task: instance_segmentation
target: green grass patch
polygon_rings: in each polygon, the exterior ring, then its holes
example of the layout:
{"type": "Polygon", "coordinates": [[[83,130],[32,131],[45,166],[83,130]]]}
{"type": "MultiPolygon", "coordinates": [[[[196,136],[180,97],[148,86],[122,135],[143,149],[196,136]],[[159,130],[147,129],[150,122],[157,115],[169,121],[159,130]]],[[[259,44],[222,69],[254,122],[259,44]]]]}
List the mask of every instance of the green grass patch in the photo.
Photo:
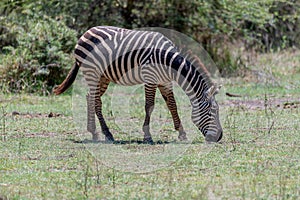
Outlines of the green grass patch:
{"type": "MultiPolygon", "coordinates": [[[[151,128],[156,145],[140,144],[143,137],[141,130],[144,116],[144,96],[142,88],[122,87],[118,89],[112,85],[103,99],[103,112],[116,139],[121,142],[113,144],[91,143],[91,135],[85,131],[85,121],[78,116],[84,111],[85,97],[74,106],[70,95],[44,97],[24,94],[16,95],[0,94],[0,196],[12,199],[178,199],[298,199],[300,195],[299,134],[300,114],[299,91],[285,88],[292,82],[294,86],[299,88],[298,74],[289,78],[284,75],[280,76],[280,86],[259,82],[239,82],[233,79],[225,81],[224,90],[219,97],[221,119],[224,131],[224,137],[221,144],[206,144],[202,135],[190,121],[190,106],[188,100],[180,90],[176,90],[179,112],[190,141],[185,143],[177,141],[177,132],[173,130],[172,119],[160,94],[158,92],[151,128]],[[225,96],[225,92],[240,94],[244,97],[233,98],[225,96]],[[79,114],[73,116],[74,108],[79,114]]],[[[270,68],[273,74],[280,73],[279,64],[275,64],[270,68]]]]}

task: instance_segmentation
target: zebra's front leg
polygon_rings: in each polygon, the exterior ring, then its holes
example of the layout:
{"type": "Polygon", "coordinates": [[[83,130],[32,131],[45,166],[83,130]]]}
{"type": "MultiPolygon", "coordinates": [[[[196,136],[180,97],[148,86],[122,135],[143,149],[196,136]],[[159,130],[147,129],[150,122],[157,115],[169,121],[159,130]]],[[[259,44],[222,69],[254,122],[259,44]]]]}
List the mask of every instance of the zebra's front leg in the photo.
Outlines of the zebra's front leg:
{"type": "Polygon", "coordinates": [[[96,114],[99,120],[101,127],[102,132],[105,136],[105,140],[108,142],[113,142],[114,140],[114,138],[109,129],[102,114],[102,103],[101,98],[100,96],[96,96],[95,101],[95,108],[96,114]]]}
{"type": "Polygon", "coordinates": [[[92,135],[93,142],[94,141],[98,141],[99,139],[99,133],[96,132],[95,115],[95,100],[89,93],[86,95],[87,105],[87,129],[92,135]]]}
{"type": "Polygon", "coordinates": [[[153,143],[153,142],[150,131],[150,125],[149,127],[150,122],[150,118],[152,113],[154,109],[155,95],[157,86],[152,84],[146,84],[145,87],[145,113],[146,113],[144,122],[143,126],[144,138],[144,142],[149,143],[153,143]]]}
{"type": "Polygon", "coordinates": [[[102,102],[101,97],[105,92],[106,91],[110,81],[104,77],[101,77],[100,79],[100,83],[97,88],[96,90],[95,97],[95,111],[101,126],[102,132],[105,136],[105,140],[108,142],[113,142],[114,140],[114,138],[109,129],[106,123],[102,113],[102,102]]]}
{"type": "Polygon", "coordinates": [[[169,84],[162,86],[163,85],[158,86],[159,89],[167,105],[167,106],[171,113],[173,120],[175,130],[179,131],[179,134],[178,139],[182,141],[183,140],[187,140],[186,133],[183,128],[182,124],[177,111],[177,107],[173,91],[172,85],[171,81],[169,84]]]}

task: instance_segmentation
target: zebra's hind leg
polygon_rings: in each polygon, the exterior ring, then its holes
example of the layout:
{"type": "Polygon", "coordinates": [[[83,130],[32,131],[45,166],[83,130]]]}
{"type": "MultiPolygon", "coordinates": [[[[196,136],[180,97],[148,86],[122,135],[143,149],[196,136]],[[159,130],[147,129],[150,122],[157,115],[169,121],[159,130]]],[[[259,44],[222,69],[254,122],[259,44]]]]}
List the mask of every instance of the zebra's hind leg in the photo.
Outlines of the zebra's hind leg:
{"type": "Polygon", "coordinates": [[[145,84],[145,113],[146,113],[144,122],[143,126],[144,138],[144,142],[153,144],[153,141],[150,132],[150,128],[149,124],[150,122],[150,118],[154,108],[155,96],[157,85],[151,84],[145,84]]]}
{"type": "Polygon", "coordinates": [[[167,105],[167,106],[171,113],[173,120],[175,130],[179,131],[179,134],[178,139],[182,141],[183,140],[187,140],[186,133],[183,128],[182,124],[177,111],[177,107],[174,95],[172,86],[172,82],[169,83],[165,85],[159,85],[158,87],[167,105]]]}
{"type": "Polygon", "coordinates": [[[98,141],[99,139],[99,133],[96,132],[95,115],[95,104],[94,97],[93,99],[89,92],[86,96],[87,104],[87,129],[91,134],[92,132],[92,137],[93,141],[98,141]]]}
{"type": "Polygon", "coordinates": [[[113,142],[114,140],[114,138],[109,129],[102,114],[102,102],[101,97],[105,92],[110,82],[109,79],[106,78],[102,76],[100,79],[99,85],[98,86],[96,90],[95,97],[95,111],[98,118],[101,126],[102,132],[105,136],[105,140],[108,142],[113,142]]]}

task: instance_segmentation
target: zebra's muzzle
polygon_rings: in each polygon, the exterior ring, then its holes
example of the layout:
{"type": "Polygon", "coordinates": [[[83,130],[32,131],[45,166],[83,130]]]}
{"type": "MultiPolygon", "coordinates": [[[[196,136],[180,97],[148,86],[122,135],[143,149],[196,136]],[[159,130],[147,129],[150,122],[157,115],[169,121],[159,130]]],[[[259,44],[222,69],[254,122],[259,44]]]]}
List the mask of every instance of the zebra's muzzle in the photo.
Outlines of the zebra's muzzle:
{"type": "Polygon", "coordinates": [[[221,131],[216,132],[212,131],[207,131],[207,133],[205,135],[205,140],[208,142],[218,142],[222,139],[223,133],[222,129],[221,131]]]}

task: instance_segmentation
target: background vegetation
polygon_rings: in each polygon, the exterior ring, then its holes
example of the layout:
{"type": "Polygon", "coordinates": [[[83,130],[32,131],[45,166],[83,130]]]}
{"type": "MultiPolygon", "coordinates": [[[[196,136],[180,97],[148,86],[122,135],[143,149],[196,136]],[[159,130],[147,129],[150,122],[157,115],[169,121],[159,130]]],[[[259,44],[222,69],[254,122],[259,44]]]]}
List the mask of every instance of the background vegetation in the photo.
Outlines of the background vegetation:
{"type": "MultiPolygon", "coordinates": [[[[0,0],[0,189],[0,199],[295,199],[299,199],[300,193],[299,164],[300,102],[299,98],[300,76],[299,0],[177,0],[133,0],[34,0],[0,0]],[[142,87],[136,88],[111,85],[103,99],[103,113],[112,132],[118,142],[114,144],[90,143],[91,135],[85,131],[85,93],[59,96],[48,95],[54,85],[60,83],[73,63],[72,53],[78,37],[90,27],[96,25],[112,25],[130,28],[153,26],[171,28],[191,36],[202,44],[217,64],[223,76],[232,76],[222,79],[223,87],[217,98],[220,106],[220,119],[225,133],[221,143],[208,145],[199,131],[190,120],[191,107],[187,98],[178,87],[174,90],[179,112],[190,143],[185,145],[176,140],[178,134],[173,129],[172,120],[161,95],[157,95],[155,108],[151,122],[153,139],[161,142],[154,145],[141,144],[141,128],[144,117],[144,92],[142,87]],[[148,167],[149,158],[154,159],[159,164],[169,161],[169,165],[153,172],[141,174],[126,172],[118,167],[133,163],[129,168],[142,170],[148,167]],[[161,153],[173,146],[186,148],[178,156],[174,152],[175,158],[161,153]],[[225,92],[238,95],[234,97],[227,96],[225,92]],[[118,148],[116,152],[109,152],[109,150],[118,148]],[[134,158],[141,158],[136,164],[134,158]],[[128,157],[134,153],[137,157],[128,157]],[[116,90],[119,95],[113,95],[116,90]]],[[[83,85],[77,77],[76,84],[83,85]]]]}
{"type": "Polygon", "coordinates": [[[276,51],[291,47],[300,47],[300,2],[296,0],[255,0],[247,1],[225,0],[164,0],[160,1],[152,0],[129,0],[125,1],[115,0],[67,0],[63,1],[55,0],[3,0],[0,4],[0,77],[2,90],[16,92],[20,91],[46,93],[50,92],[54,85],[60,83],[72,64],[72,51],[79,36],[92,26],[103,25],[111,25],[129,28],[150,27],[148,26],[171,28],[188,35],[199,41],[210,54],[224,76],[238,74],[242,68],[246,68],[245,59],[253,59],[250,57],[244,58],[242,53],[245,49],[260,52],[276,51]]]}

